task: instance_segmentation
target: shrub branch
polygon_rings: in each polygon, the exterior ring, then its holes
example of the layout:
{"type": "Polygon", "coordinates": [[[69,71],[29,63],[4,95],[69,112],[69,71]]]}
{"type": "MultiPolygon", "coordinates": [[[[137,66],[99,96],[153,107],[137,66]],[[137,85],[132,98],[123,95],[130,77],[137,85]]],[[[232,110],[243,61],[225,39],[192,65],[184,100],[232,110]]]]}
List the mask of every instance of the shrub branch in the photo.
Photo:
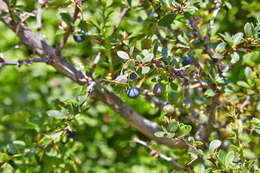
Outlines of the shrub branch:
{"type": "MultiPolygon", "coordinates": [[[[75,82],[81,85],[85,85],[92,84],[93,80],[89,77],[85,75],[82,71],[78,70],[74,66],[58,53],[57,49],[50,46],[45,39],[31,31],[26,25],[25,23],[17,23],[13,22],[9,14],[5,14],[0,17],[0,20],[4,23],[16,33],[21,40],[23,44],[27,46],[40,56],[46,59],[48,64],[54,67],[57,71],[73,80],[75,82]]],[[[92,98],[97,99],[103,102],[109,106],[115,111],[119,113],[122,117],[128,121],[130,125],[139,130],[143,134],[159,143],[172,147],[184,148],[188,148],[188,145],[184,142],[180,140],[176,139],[172,139],[163,137],[161,138],[154,136],[154,133],[160,130],[157,124],[147,119],[140,115],[136,112],[118,97],[113,93],[104,88],[100,85],[96,84],[91,94],[92,98]]],[[[2,1],[0,1],[0,12],[4,12],[8,11],[7,5],[2,1]]]]}

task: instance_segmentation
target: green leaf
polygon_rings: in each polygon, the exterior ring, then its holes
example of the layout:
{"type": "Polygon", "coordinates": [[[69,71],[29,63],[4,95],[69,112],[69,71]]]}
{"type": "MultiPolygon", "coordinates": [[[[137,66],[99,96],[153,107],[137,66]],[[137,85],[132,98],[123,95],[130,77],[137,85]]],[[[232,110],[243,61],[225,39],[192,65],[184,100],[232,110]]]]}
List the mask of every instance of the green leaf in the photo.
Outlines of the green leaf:
{"type": "Polygon", "coordinates": [[[24,127],[29,129],[33,129],[37,131],[38,133],[40,131],[40,127],[38,126],[39,125],[32,122],[28,121],[29,122],[25,122],[24,127]]]}
{"type": "Polygon", "coordinates": [[[8,144],[7,147],[8,153],[13,155],[13,154],[17,153],[17,150],[14,144],[8,144]]]}
{"type": "Polygon", "coordinates": [[[259,59],[260,54],[259,51],[255,51],[255,52],[246,53],[243,57],[243,63],[244,63],[250,66],[254,66],[258,63],[257,62],[259,59]]]}
{"type": "Polygon", "coordinates": [[[134,69],[135,67],[135,61],[132,59],[128,61],[127,65],[129,69],[134,69]]]}
{"type": "Polygon", "coordinates": [[[218,53],[213,53],[213,58],[216,59],[222,59],[223,57],[224,56],[218,53]]]}
{"type": "Polygon", "coordinates": [[[48,110],[50,111],[47,111],[48,116],[52,117],[56,119],[65,119],[66,117],[67,112],[65,111],[52,110],[48,110]]]}
{"type": "Polygon", "coordinates": [[[179,131],[180,132],[180,136],[185,136],[189,134],[192,129],[192,126],[188,125],[182,125],[184,126],[180,126],[179,131]]]}
{"type": "Polygon", "coordinates": [[[88,27],[88,23],[84,20],[81,20],[79,24],[78,23],[78,28],[79,28],[84,31],[87,31],[88,27]]]}
{"type": "Polygon", "coordinates": [[[238,81],[237,84],[238,85],[245,88],[250,88],[250,87],[246,82],[242,81],[238,81]]]}
{"type": "Polygon", "coordinates": [[[172,138],[175,137],[175,133],[173,132],[169,133],[166,133],[166,137],[168,138],[172,138]]]}
{"type": "Polygon", "coordinates": [[[142,62],[142,57],[139,55],[137,55],[135,59],[137,60],[135,61],[142,62]]]}
{"type": "Polygon", "coordinates": [[[235,157],[235,155],[234,151],[229,151],[226,155],[225,160],[225,164],[226,168],[231,168],[233,166],[233,162],[235,157]]]}
{"type": "Polygon", "coordinates": [[[153,53],[155,57],[158,51],[159,45],[159,44],[158,40],[157,39],[153,41],[154,46],[153,49],[153,53]]]}
{"type": "Polygon", "coordinates": [[[217,157],[219,161],[222,165],[225,165],[225,162],[226,152],[220,149],[219,153],[218,151],[218,156],[217,157]]]}
{"type": "Polygon", "coordinates": [[[238,53],[237,52],[233,52],[235,53],[231,54],[231,59],[232,57],[231,62],[233,64],[234,64],[239,61],[240,57],[238,53]]]}
{"type": "Polygon", "coordinates": [[[150,71],[150,67],[146,66],[142,67],[142,74],[146,74],[147,73],[150,71]]]}
{"type": "Polygon", "coordinates": [[[35,155],[37,153],[34,151],[29,150],[31,149],[25,149],[24,152],[24,156],[29,157],[35,155]]]}
{"type": "Polygon", "coordinates": [[[89,97],[86,95],[81,95],[77,97],[78,104],[81,105],[86,102],[88,101],[89,97]]]}
{"type": "Polygon", "coordinates": [[[152,53],[146,52],[144,54],[143,52],[144,58],[142,60],[143,63],[150,62],[154,57],[154,55],[152,53]]]}
{"type": "Polygon", "coordinates": [[[181,35],[181,34],[177,36],[178,40],[184,44],[187,45],[189,45],[189,41],[186,35],[185,34],[181,35]]]}
{"type": "Polygon", "coordinates": [[[40,144],[43,148],[47,148],[49,145],[50,144],[52,143],[52,139],[47,135],[45,136],[40,140],[40,144]]]}
{"type": "Polygon", "coordinates": [[[0,160],[1,162],[5,162],[9,160],[9,156],[5,153],[0,153],[0,160]]]}
{"type": "Polygon", "coordinates": [[[174,20],[176,15],[174,14],[169,14],[167,15],[166,15],[159,20],[158,25],[161,26],[169,26],[173,23],[173,19],[174,20]]]}
{"type": "Polygon", "coordinates": [[[119,56],[120,58],[125,60],[130,59],[129,55],[127,55],[129,54],[124,51],[117,51],[118,58],[119,56]]]}
{"type": "Polygon", "coordinates": [[[24,141],[19,140],[15,140],[14,139],[13,144],[24,147],[26,145],[24,141]]]}
{"type": "Polygon", "coordinates": [[[249,23],[246,23],[244,27],[244,29],[246,36],[252,36],[254,31],[253,32],[254,28],[253,24],[249,23]]]}
{"type": "Polygon", "coordinates": [[[240,33],[238,33],[233,36],[232,37],[232,41],[233,45],[237,45],[243,42],[242,41],[244,35],[241,31],[240,33]]]}
{"type": "Polygon", "coordinates": [[[162,51],[162,55],[164,59],[167,59],[168,55],[168,51],[167,47],[163,47],[162,51]]]}
{"type": "Polygon", "coordinates": [[[252,69],[250,67],[246,67],[245,70],[245,74],[246,78],[249,78],[251,73],[252,73],[252,69]]]}
{"type": "Polygon", "coordinates": [[[223,42],[219,44],[218,44],[216,48],[215,49],[215,50],[217,53],[222,52],[226,50],[226,47],[227,43],[223,42]]]}
{"type": "Polygon", "coordinates": [[[233,44],[233,40],[230,34],[226,33],[224,34],[219,34],[220,36],[224,38],[224,40],[230,44],[233,44]]]}
{"type": "Polygon", "coordinates": [[[205,166],[202,164],[196,164],[198,165],[194,166],[194,172],[197,173],[204,173],[205,171],[205,166]]]}
{"type": "Polygon", "coordinates": [[[170,85],[170,86],[173,90],[177,90],[178,89],[178,85],[176,83],[172,82],[170,85]]]}
{"type": "Polygon", "coordinates": [[[226,0],[224,3],[226,7],[230,10],[232,9],[232,4],[230,2],[226,2],[226,0]]]}
{"type": "Polygon", "coordinates": [[[199,155],[203,155],[203,151],[199,149],[198,149],[195,147],[189,147],[188,152],[192,154],[199,155]]]}
{"type": "Polygon", "coordinates": [[[169,130],[167,131],[174,132],[178,129],[179,125],[178,122],[174,121],[172,122],[171,123],[167,128],[169,130]]]}
{"type": "Polygon", "coordinates": [[[67,25],[72,26],[72,21],[73,21],[71,17],[68,13],[60,13],[61,18],[67,25]]]}
{"type": "Polygon", "coordinates": [[[206,96],[211,97],[215,96],[216,95],[214,91],[211,89],[207,89],[205,93],[206,96]]]}
{"type": "Polygon", "coordinates": [[[168,48],[167,47],[163,47],[162,50],[162,56],[165,62],[166,61],[168,64],[170,60],[169,59],[168,52],[168,48]]]}
{"type": "MultiPolygon", "coordinates": [[[[254,118],[251,120],[252,126],[252,128],[256,133],[260,134],[260,119],[254,118]]],[[[259,104],[260,106],[260,103],[259,104]]]]}
{"type": "Polygon", "coordinates": [[[16,5],[17,1],[18,0],[11,0],[10,4],[9,5],[10,7],[14,7],[16,5]]]}
{"type": "Polygon", "coordinates": [[[153,134],[157,137],[164,137],[165,134],[167,134],[163,131],[158,131],[153,134]]]}
{"type": "Polygon", "coordinates": [[[209,153],[213,153],[215,150],[221,146],[221,141],[216,139],[216,140],[211,141],[209,147],[209,153]]]}

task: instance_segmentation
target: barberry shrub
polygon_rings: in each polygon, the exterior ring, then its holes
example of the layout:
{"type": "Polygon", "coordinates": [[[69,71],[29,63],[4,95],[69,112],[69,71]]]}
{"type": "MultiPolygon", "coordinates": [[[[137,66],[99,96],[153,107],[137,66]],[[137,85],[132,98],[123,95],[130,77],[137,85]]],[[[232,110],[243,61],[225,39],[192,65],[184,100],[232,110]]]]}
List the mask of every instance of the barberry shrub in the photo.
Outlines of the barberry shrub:
{"type": "Polygon", "coordinates": [[[0,0],[0,7],[0,117],[0,172],[30,173],[39,172],[51,173],[68,172],[122,173],[139,172],[173,172],[192,172],[196,173],[213,172],[229,172],[240,173],[259,172],[260,138],[260,13],[260,2],[255,0],[146,0],[37,0],[0,0]]]}

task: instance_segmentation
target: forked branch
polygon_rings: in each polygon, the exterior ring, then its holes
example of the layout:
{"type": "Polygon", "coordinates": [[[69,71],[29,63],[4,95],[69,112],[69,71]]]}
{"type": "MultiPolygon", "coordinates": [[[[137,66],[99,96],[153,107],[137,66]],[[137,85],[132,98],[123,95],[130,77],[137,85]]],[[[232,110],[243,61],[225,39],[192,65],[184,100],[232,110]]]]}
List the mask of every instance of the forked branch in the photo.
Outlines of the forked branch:
{"type": "MultiPolygon", "coordinates": [[[[6,13],[0,17],[1,22],[2,21],[17,34],[20,38],[23,44],[27,46],[41,57],[45,58],[47,63],[54,67],[57,71],[73,80],[75,82],[81,85],[93,84],[93,80],[89,77],[85,75],[85,73],[81,71],[76,69],[74,65],[73,65],[60,55],[58,50],[50,46],[45,39],[31,31],[26,25],[25,23],[17,23],[13,21],[10,15],[6,12],[8,8],[6,4],[2,1],[0,1],[0,12],[6,13]]],[[[147,119],[140,115],[136,112],[118,97],[113,93],[104,88],[100,84],[95,84],[91,96],[95,99],[97,99],[103,102],[109,106],[115,111],[119,113],[122,117],[128,121],[130,125],[139,130],[143,134],[159,143],[164,144],[170,147],[188,148],[187,144],[181,140],[162,137],[163,138],[154,137],[154,133],[160,130],[157,124],[147,119]]]]}

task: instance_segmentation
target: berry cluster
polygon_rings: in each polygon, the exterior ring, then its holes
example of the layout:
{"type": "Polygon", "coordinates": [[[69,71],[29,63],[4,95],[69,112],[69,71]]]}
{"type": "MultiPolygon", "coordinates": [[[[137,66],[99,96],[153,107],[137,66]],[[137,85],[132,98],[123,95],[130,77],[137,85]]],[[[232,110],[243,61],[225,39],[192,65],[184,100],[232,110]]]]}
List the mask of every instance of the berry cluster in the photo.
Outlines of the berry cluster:
{"type": "MultiPolygon", "coordinates": [[[[123,69],[123,74],[118,75],[115,80],[123,83],[127,83],[128,81],[128,79],[133,80],[137,78],[138,76],[139,75],[135,72],[130,73],[128,76],[126,68],[124,71],[123,69]]],[[[139,89],[136,87],[132,87],[128,89],[126,93],[129,98],[136,98],[140,93],[139,89]]],[[[163,86],[160,84],[158,83],[153,86],[153,94],[156,95],[160,95],[164,90],[163,86]]],[[[193,61],[191,57],[187,56],[184,56],[182,59],[182,65],[185,66],[191,65],[193,61]]]]}

